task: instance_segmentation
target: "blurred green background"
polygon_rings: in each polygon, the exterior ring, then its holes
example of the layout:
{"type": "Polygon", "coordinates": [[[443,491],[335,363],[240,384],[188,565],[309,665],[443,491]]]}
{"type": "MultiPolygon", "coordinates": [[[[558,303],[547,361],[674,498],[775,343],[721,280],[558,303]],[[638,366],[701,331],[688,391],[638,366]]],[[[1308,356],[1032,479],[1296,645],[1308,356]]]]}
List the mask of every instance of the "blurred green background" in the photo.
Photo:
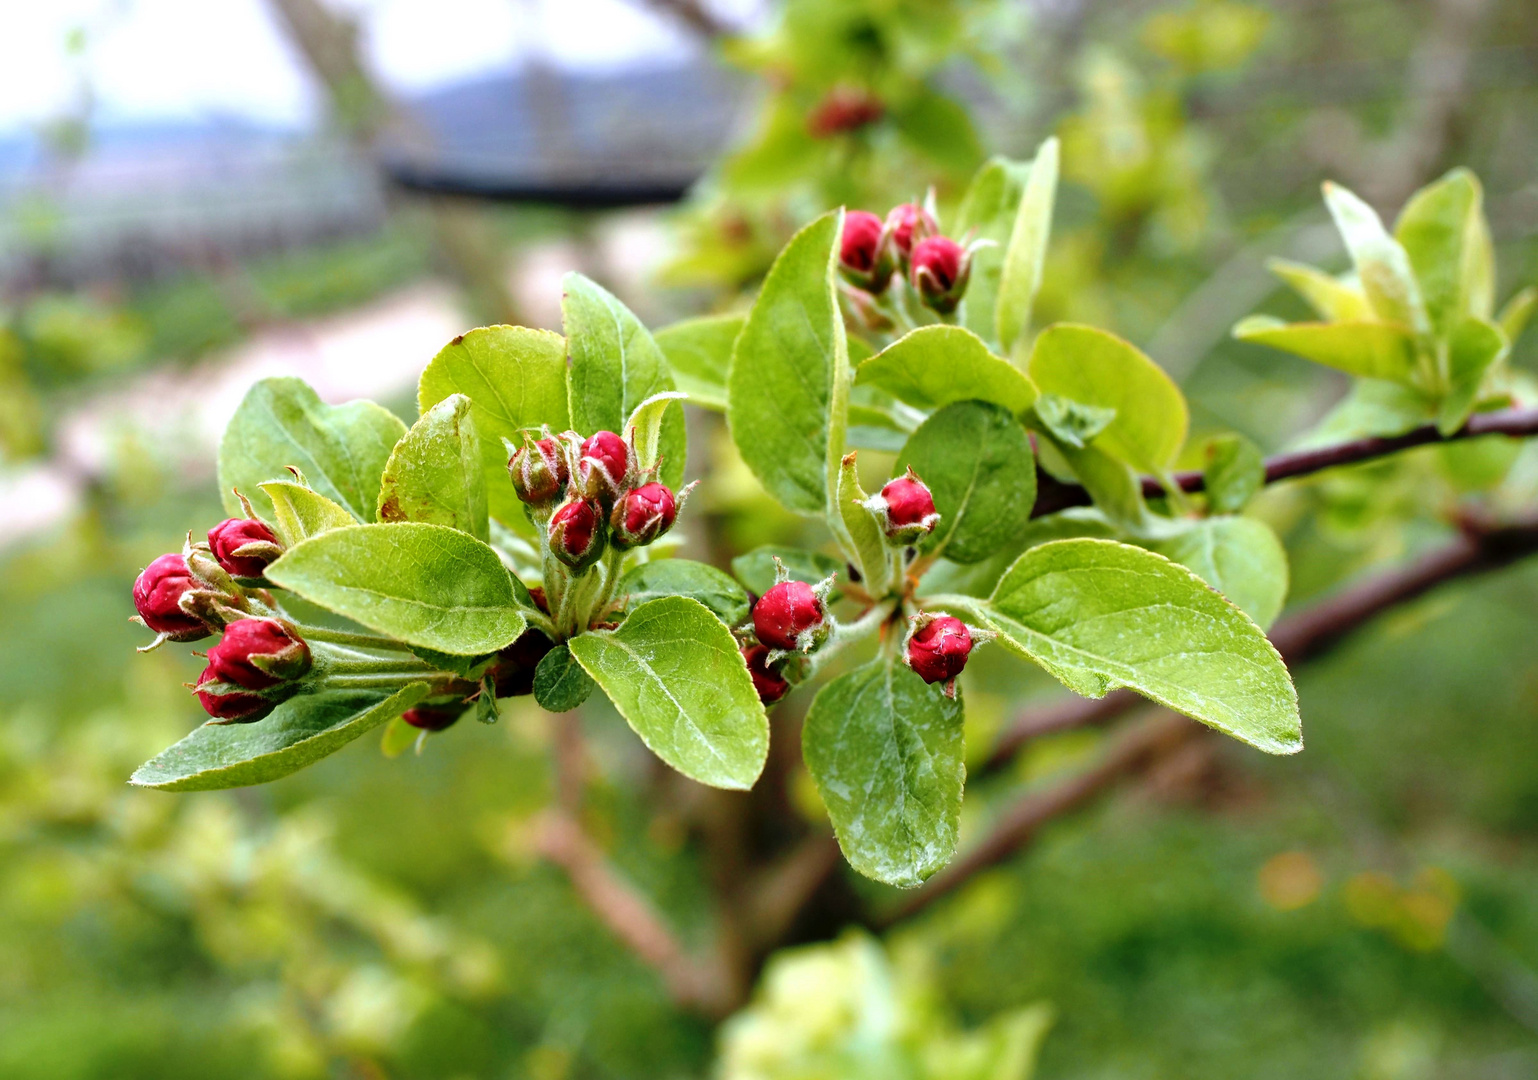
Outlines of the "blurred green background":
{"type": "MultiPolygon", "coordinates": [[[[241,0],[209,7],[166,0],[81,1],[41,15],[12,11],[0,146],[0,1076],[54,1080],[139,1077],[960,1078],[1015,1080],[1038,1078],[1514,1078],[1538,1075],[1538,568],[1528,564],[1438,590],[1389,614],[1297,672],[1308,749],[1286,760],[1205,742],[1092,809],[1052,824],[1036,846],[880,941],[857,932],[772,958],[753,1009],[720,1027],[684,1012],[534,854],[529,825],[549,795],[547,728],[531,701],[390,760],[370,737],[305,772],[260,789],[176,796],[127,788],[131,769],[198,722],[186,654],[138,654],[128,586],[147,561],[219,519],[211,447],[247,383],[278,371],[309,377],[330,401],[371,395],[411,416],[415,373],[450,334],[488,320],[558,324],[558,273],[576,266],[612,286],[650,322],[738,306],[792,229],[831,204],[881,209],[932,186],[946,207],[989,153],[1025,156],[1051,132],[1063,137],[1064,175],[1040,318],[1095,322],[1136,341],[1185,385],[1194,437],[1235,429],[1274,452],[1319,418],[1345,386],[1324,370],[1227,338],[1229,325],[1255,309],[1300,316],[1260,266],[1273,253],[1344,267],[1316,185],[1334,177],[1391,213],[1412,190],[1460,162],[1483,178],[1505,295],[1538,279],[1538,9],[1528,0],[785,0],[781,3],[241,0]],[[829,134],[816,118],[840,94],[880,101],[877,119],[829,134]],[[459,192],[423,194],[423,175],[459,192]]],[[[1296,604],[1436,541],[1451,498],[1482,496],[1424,452],[1268,492],[1257,509],[1287,540],[1296,604]]],[[[693,945],[713,934],[701,858],[636,740],[611,712],[582,716],[598,771],[584,824],[693,945]]],[[[706,480],[691,538],[715,562],[764,542],[807,538],[753,486],[712,416],[693,418],[690,473],[706,480]]],[[[1003,799],[1083,769],[1103,736],[1080,732],[1036,741],[1014,769],[969,791],[962,846],[1003,799]]],[[[1003,719],[1051,687],[981,662],[968,675],[977,754],[1003,719]]],[[[1534,465],[1524,457],[1501,498],[1531,494],[1534,465]]],[[[1531,370],[1538,351],[1529,335],[1514,362],[1531,370]]]]}

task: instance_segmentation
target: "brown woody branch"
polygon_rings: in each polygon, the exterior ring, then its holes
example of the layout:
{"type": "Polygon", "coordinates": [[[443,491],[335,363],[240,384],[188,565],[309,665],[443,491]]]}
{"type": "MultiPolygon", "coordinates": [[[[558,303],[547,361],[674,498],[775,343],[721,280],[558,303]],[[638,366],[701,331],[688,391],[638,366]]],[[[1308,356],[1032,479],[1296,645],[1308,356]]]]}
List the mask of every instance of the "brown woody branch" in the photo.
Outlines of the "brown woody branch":
{"type": "MultiPolygon", "coordinates": [[[[1423,445],[1451,442],[1488,435],[1527,436],[1538,434],[1538,408],[1515,408],[1473,415],[1460,430],[1443,436],[1433,424],[1422,425],[1398,436],[1361,438],[1325,447],[1282,453],[1265,461],[1265,483],[1269,484],[1314,473],[1334,467],[1364,462],[1423,445]]],[[[1039,517],[1072,507],[1092,505],[1089,493],[1080,485],[1061,482],[1039,471],[1038,497],[1031,516],[1039,517]]],[[[1174,480],[1183,492],[1195,493],[1205,490],[1205,475],[1198,470],[1175,473],[1174,480]]],[[[1141,480],[1145,497],[1158,497],[1164,495],[1164,488],[1157,479],[1146,477],[1141,480]]]]}
{"type": "Polygon", "coordinates": [[[709,10],[701,0],[646,0],[646,6],[671,17],[698,35],[708,40],[714,40],[733,33],[733,28],[709,10]]]}
{"type": "MultiPolygon", "coordinates": [[[[1283,657],[1292,666],[1315,657],[1381,612],[1420,596],[1439,585],[1455,579],[1494,570],[1538,552],[1538,515],[1506,524],[1465,518],[1458,539],[1421,557],[1409,566],[1374,577],[1279,622],[1269,636],[1283,657]]],[[[885,926],[917,914],[979,873],[1027,847],[1042,826],[1060,815],[1084,806],[1127,777],[1168,756],[1204,729],[1176,714],[1162,709],[1117,737],[1096,766],[1049,789],[1025,795],[1001,813],[990,834],[878,922],[885,926]]],[[[983,769],[996,768],[1034,734],[1107,721],[1142,700],[1131,693],[1120,691],[1103,699],[1074,701],[1020,718],[999,743],[1009,752],[996,752],[983,769]]]]}

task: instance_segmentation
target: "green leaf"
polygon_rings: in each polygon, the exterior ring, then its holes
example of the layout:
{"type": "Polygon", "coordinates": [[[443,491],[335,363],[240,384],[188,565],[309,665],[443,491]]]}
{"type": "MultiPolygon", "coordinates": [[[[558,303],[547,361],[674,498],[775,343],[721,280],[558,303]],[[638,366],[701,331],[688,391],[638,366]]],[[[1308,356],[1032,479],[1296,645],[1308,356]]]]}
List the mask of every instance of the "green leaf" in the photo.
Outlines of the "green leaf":
{"type": "Polygon", "coordinates": [[[1432,403],[1414,389],[1399,383],[1370,379],[1361,379],[1353,382],[1346,395],[1298,444],[1299,449],[1331,445],[1342,441],[1369,436],[1389,436],[1398,435],[1432,420],[1434,415],[1432,403]]]}
{"type": "Polygon", "coordinates": [[[263,482],[286,478],[289,466],[301,471],[312,489],[346,509],[357,521],[372,521],[380,476],[394,446],[407,429],[398,417],[371,401],[355,401],[339,406],[329,406],[301,379],[286,377],[263,379],[250,389],[224,432],[219,451],[218,476],[224,508],[233,515],[242,509],[232,490],[237,488],[250,499],[259,514],[271,520],[275,514],[269,498],[259,487],[263,482]]]}
{"type": "Polygon", "coordinates": [[[1538,287],[1528,287],[1515,294],[1503,307],[1498,317],[1498,321],[1510,344],[1514,345],[1520,337],[1528,322],[1533,311],[1538,308],[1538,287]]]}
{"type": "Polygon", "coordinates": [[[1188,568],[1225,596],[1263,628],[1268,627],[1280,613],[1286,597],[1289,575],[1285,549],[1270,527],[1255,519],[1239,517],[1221,516],[1192,521],[1187,529],[1176,536],[1148,545],[1151,549],[1188,568]]]}
{"type": "Polygon", "coordinates": [[[1407,254],[1421,292],[1433,332],[1444,337],[1452,334],[1466,316],[1489,319],[1493,311],[1493,251],[1483,209],[1481,186],[1471,171],[1460,167],[1417,192],[1405,206],[1395,226],[1395,236],[1407,254]]]}
{"type": "Polygon", "coordinates": [[[267,568],[267,579],[327,609],[408,644],[465,656],[494,652],[512,642],[525,628],[511,577],[492,548],[460,531],[437,525],[416,522],[352,526],[328,531],[298,544],[267,568]]]}
{"type": "Polygon", "coordinates": [[[959,172],[975,168],[983,152],[968,109],[931,86],[925,86],[923,90],[889,112],[889,118],[905,142],[950,172],[959,172]]]}
{"type": "Polygon", "coordinates": [[[1079,539],[1051,542],[1025,551],[1000,581],[989,601],[972,609],[1003,635],[1001,643],[1042,666],[1076,693],[1096,698],[1123,685],[1168,707],[1271,753],[1295,753],[1302,745],[1296,695],[1283,662],[1257,624],[1190,571],[1152,552],[1109,540],[1079,539]]]}
{"type": "Polygon", "coordinates": [[[1268,269],[1283,280],[1308,302],[1325,321],[1358,321],[1371,319],[1372,313],[1366,297],[1359,288],[1311,266],[1279,258],[1271,258],[1265,263],[1268,269]]]}
{"type": "MultiPolygon", "coordinates": [[[[766,545],[734,558],[731,564],[733,573],[742,584],[753,593],[761,596],[775,584],[775,559],[779,560],[793,580],[815,584],[834,574],[842,574],[845,570],[844,564],[836,558],[817,552],[782,546],[766,545]]],[[[836,590],[830,594],[829,603],[835,603],[840,594],[836,590]]]]}
{"type": "Polygon", "coordinates": [[[533,680],[533,694],[538,704],[549,712],[560,713],[572,710],[583,704],[591,694],[596,684],[573,656],[566,641],[548,651],[536,667],[533,680]]]}
{"type": "Polygon", "coordinates": [[[1505,358],[1509,350],[1509,342],[1501,327],[1487,320],[1472,316],[1462,319],[1453,329],[1448,340],[1448,365],[1450,389],[1440,406],[1437,419],[1438,430],[1444,435],[1449,435],[1462,427],[1473,411],[1487,372],[1505,358]]]}
{"type": "Polygon", "coordinates": [[[831,509],[832,485],[843,453],[848,387],[847,343],[834,278],[843,213],[837,210],[814,221],[797,233],[776,259],[735,345],[728,383],[728,420],[733,438],[746,464],[772,496],[792,511],[820,516],[831,509]]]}
{"type": "Polygon", "coordinates": [[[939,685],[928,685],[895,657],[882,657],[833,680],[820,690],[807,713],[802,735],[803,757],[831,817],[841,849],[852,866],[864,875],[893,886],[911,889],[948,863],[956,847],[965,774],[962,706],[959,698],[947,699],[939,685]]]}
{"type": "Polygon", "coordinates": [[[1029,344],[1028,331],[1032,311],[1040,283],[1049,239],[1058,175],[1059,143],[1054,136],[1042,144],[1031,166],[1004,258],[996,311],[997,337],[1003,350],[1018,361],[1029,344]]]}
{"type": "Polygon", "coordinates": [[[455,393],[428,410],[396,445],[385,468],[378,497],[378,520],[388,522],[411,521],[438,524],[457,529],[484,541],[489,538],[486,482],[481,449],[469,397],[455,393]]]}
{"type": "Polygon", "coordinates": [[[679,425],[682,420],[681,403],[685,395],[677,391],[665,391],[654,395],[638,405],[625,424],[627,431],[633,429],[640,467],[644,470],[649,469],[661,461],[660,479],[675,491],[682,485],[686,463],[680,451],[686,448],[678,436],[683,430],[679,425]],[[665,451],[664,446],[670,438],[672,457],[665,451]]]}
{"type": "Polygon", "coordinates": [[[479,439],[490,515],[514,530],[529,530],[526,515],[512,488],[506,469],[508,457],[503,440],[521,445],[521,431],[548,425],[557,433],[571,427],[567,403],[565,341],[559,334],[509,325],[477,328],[454,339],[433,358],[419,379],[418,406],[423,414],[454,393],[465,394],[474,404],[472,418],[479,439]]]}
{"type": "Polygon", "coordinates": [[[665,355],[677,388],[687,394],[692,404],[719,411],[727,409],[727,381],[733,345],[746,320],[740,313],[696,318],[674,323],[655,332],[654,339],[665,355]]]}
{"type": "Polygon", "coordinates": [[[1207,445],[1204,484],[1209,509],[1216,514],[1238,513],[1264,485],[1266,476],[1265,463],[1260,451],[1253,442],[1234,432],[1214,437],[1207,445]]]}
{"type": "Polygon", "coordinates": [[[401,714],[430,694],[426,683],[413,683],[393,694],[380,690],[332,690],[298,695],[279,704],[266,718],[251,724],[204,724],[135,770],[130,780],[133,785],[171,791],[213,790],[264,783],[284,777],[328,755],[377,726],[401,714]]]}
{"type": "Polygon", "coordinates": [[[1086,405],[1055,394],[1044,394],[1035,402],[1035,417],[1058,442],[1074,449],[1082,449],[1097,436],[1115,419],[1116,409],[1086,405]]]}
{"type": "Polygon", "coordinates": [[[300,483],[276,480],[257,485],[259,489],[266,494],[272,505],[277,534],[285,546],[289,547],[309,537],[331,529],[355,524],[359,521],[341,506],[300,483]]]}
{"type": "Polygon", "coordinates": [[[1189,416],[1182,392],[1161,368],[1139,350],[1114,335],[1088,326],[1057,324],[1039,334],[1030,357],[1028,371],[1041,393],[1053,393],[1089,406],[1114,409],[1117,415],[1093,441],[1093,446],[1143,472],[1161,475],[1171,466],[1185,441],[1189,416]]]}
{"type": "Polygon", "coordinates": [[[710,565],[685,559],[670,558],[651,561],[632,568],[619,581],[614,595],[623,600],[625,610],[630,611],[654,599],[674,595],[687,596],[699,601],[730,627],[745,622],[749,614],[749,601],[746,591],[730,576],[710,565]]]}
{"type": "Polygon", "coordinates": [[[1282,324],[1265,316],[1251,316],[1233,327],[1233,336],[1240,340],[1270,346],[1359,377],[1410,383],[1416,372],[1416,353],[1413,335],[1402,326],[1373,321],[1282,324]]]}
{"type": "Polygon", "coordinates": [[[1045,463],[1051,453],[1056,453],[1090,495],[1095,507],[1121,528],[1136,533],[1142,531],[1149,517],[1140,478],[1129,465],[1093,444],[1079,448],[1061,442],[1048,432],[1040,436],[1039,450],[1045,463]]]}
{"type": "Polygon", "coordinates": [[[1005,246],[1009,240],[1030,168],[1029,164],[995,156],[982,166],[971,182],[959,208],[954,234],[995,241],[993,246],[979,248],[973,253],[970,282],[962,305],[960,318],[963,325],[985,340],[994,339],[997,331],[996,308],[1002,272],[1005,246]]]}
{"type": "Polygon", "coordinates": [[[582,634],[568,642],[572,653],[650,749],[672,767],[703,784],[732,789],[749,789],[761,772],[767,756],[769,732],[768,721],[736,643],[727,627],[701,603],[686,596],[655,599],[635,609],[617,630],[582,634]]]}
{"type": "Polygon", "coordinates": [[[857,470],[857,454],[851,453],[843,457],[838,485],[837,504],[841,522],[852,547],[852,561],[859,572],[866,591],[873,597],[885,597],[892,584],[893,558],[883,534],[882,527],[875,513],[862,504],[867,497],[860,485],[857,470]]]}
{"type": "Polygon", "coordinates": [[[982,402],[958,402],[936,412],[909,439],[895,465],[897,473],[910,466],[929,487],[942,519],[920,547],[960,563],[979,562],[1004,546],[1029,520],[1036,493],[1035,465],[1028,436],[1022,424],[1006,408],[982,402]]]}
{"type": "Polygon", "coordinates": [[[1352,192],[1336,184],[1326,183],[1324,187],[1325,201],[1349,252],[1370,306],[1379,319],[1405,327],[1415,334],[1427,334],[1431,328],[1426,309],[1406,250],[1384,228],[1376,212],[1352,192]]]}
{"type": "Polygon", "coordinates": [[[875,385],[915,408],[931,411],[955,402],[973,399],[995,403],[1018,415],[1030,407],[1037,397],[1034,385],[1019,369],[991,353],[986,344],[971,331],[955,326],[935,325],[914,330],[862,364],[856,373],[855,385],[875,385]]]}

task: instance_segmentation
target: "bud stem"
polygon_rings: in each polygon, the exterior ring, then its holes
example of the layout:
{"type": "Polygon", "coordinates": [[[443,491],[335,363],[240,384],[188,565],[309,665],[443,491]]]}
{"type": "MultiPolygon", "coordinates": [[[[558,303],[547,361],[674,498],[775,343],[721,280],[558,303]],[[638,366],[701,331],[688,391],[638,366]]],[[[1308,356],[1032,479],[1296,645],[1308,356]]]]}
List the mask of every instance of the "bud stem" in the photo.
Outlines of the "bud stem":
{"type": "Polygon", "coordinates": [[[345,675],[362,674],[389,674],[393,675],[432,674],[438,670],[423,662],[413,662],[396,659],[380,659],[376,660],[330,660],[326,665],[327,674],[345,675]]]}
{"type": "Polygon", "coordinates": [[[845,648],[875,633],[891,616],[897,607],[897,600],[888,597],[875,604],[854,621],[849,623],[835,622],[828,640],[814,653],[809,656],[803,681],[810,681],[829,660],[845,648]]]}
{"type": "Polygon", "coordinates": [[[295,623],[300,636],[307,641],[318,642],[376,650],[410,653],[409,647],[394,639],[376,635],[335,630],[295,623]]]}

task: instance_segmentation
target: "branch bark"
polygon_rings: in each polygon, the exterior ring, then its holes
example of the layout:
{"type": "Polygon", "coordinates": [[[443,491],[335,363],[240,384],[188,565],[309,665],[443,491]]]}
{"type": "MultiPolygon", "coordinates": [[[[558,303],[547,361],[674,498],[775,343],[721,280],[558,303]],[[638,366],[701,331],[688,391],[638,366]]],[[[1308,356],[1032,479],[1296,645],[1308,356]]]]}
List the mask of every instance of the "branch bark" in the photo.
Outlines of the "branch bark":
{"type": "Polygon", "coordinates": [[[669,16],[706,40],[713,40],[727,36],[734,32],[732,27],[709,10],[701,0],[645,0],[645,6],[669,16]]]}

